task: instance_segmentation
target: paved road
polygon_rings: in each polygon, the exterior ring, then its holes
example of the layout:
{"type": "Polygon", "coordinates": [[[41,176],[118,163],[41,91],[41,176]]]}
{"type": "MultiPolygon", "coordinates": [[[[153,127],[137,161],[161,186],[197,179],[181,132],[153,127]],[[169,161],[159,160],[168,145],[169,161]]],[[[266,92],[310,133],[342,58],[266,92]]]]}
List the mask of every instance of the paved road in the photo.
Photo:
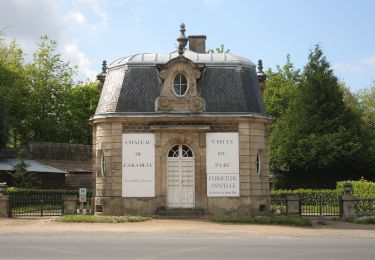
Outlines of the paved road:
{"type": "Polygon", "coordinates": [[[290,260],[297,259],[325,259],[375,259],[375,239],[350,239],[300,238],[284,236],[255,237],[251,238],[237,237],[199,237],[191,238],[187,237],[139,236],[135,234],[125,236],[112,233],[106,233],[87,236],[76,235],[75,236],[57,234],[35,235],[24,234],[0,235],[0,259],[286,259],[290,260]]]}

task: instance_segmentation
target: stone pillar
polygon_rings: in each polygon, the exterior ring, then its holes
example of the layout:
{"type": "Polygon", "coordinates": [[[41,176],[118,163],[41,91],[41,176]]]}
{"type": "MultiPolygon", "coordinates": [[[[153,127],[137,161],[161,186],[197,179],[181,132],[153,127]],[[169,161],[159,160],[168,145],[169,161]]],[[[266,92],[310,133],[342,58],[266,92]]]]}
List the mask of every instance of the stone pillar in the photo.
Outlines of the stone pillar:
{"type": "Polygon", "coordinates": [[[352,195],[348,194],[342,196],[342,207],[343,205],[342,213],[342,217],[343,219],[354,218],[356,217],[356,210],[354,206],[354,199],[352,195]]]}
{"type": "Polygon", "coordinates": [[[300,209],[300,200],[298,196],[294,195],[287,195],[286,199],[287,207],[287,214],[290,215],[299,215],[301,214],[300,209]]]}
{"type": "Polygon", "coordinates": [[[9,208],[9,197],[4,195],[0,195],[0,217],[5,218],[10,217],[9,214],[10,209],[9,208]]]}
{"type": "Polygon", "coordinates": [[[69,214],[77,214],[77,196],[71,195],[69,196],[64,196],[64,215],[69,214]]]}

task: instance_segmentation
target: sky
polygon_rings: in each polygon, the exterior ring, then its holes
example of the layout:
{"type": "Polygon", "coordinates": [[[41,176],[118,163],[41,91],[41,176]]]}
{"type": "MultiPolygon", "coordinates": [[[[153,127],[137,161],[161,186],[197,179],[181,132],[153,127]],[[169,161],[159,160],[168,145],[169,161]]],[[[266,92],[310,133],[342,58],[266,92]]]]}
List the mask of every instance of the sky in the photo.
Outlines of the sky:
{"type": "Polygon", "coordinates": [[[183,21],[186,26],[186,35],[207,35],[206,48],[214,49],[222,44],[232,53],[249,59],[256,63],[259,58],[263,60],[264,67],[275,70],[277,65],[284,65],[288,54],[296,68],[302,68],[306,65],[309,51],[317,44],[321,46],[337,77],[355,92],[360,89],[369,87],[375,79],[375,0],[316,0],[312,1],[290,0],[272,0],[266,1],[238,0],[91,0],[3,0],[0,3],[0,30],[5,31],[7,39],[15,40],[26,53],[26,61],[31,60],[40,36],[45,35],[59,43],[58,51],[66,62],[79,66],[77,80],[93,79],[101,70],[101,64],[104,59],[110,63],[118,58],[140,53],[168,53],[176,50],[176,39],[179,35],[179,26],[183,21]]]}

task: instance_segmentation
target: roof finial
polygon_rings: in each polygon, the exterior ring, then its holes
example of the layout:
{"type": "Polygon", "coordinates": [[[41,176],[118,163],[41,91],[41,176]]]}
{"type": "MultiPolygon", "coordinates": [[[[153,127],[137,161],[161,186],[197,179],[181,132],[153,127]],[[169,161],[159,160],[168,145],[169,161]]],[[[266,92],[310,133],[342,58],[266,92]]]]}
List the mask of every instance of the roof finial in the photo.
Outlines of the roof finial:
{"type": "Polygon", "coordinates": [[[263,65],[262,60],[258,60],[258,74],[264,74],[263,67],[263,65]]]}
{"type": "Polygon", "coordinates": [[[185,35],[185,30],[186,32],[185,25],[186,24],[182,23],[181,22],[180,29],[181,34],[177,40],[179,43],[178,47],[178,51],[179,55],[182,55],[184,53],[184,49],[187,44],[188,40],[188,39],[185,35]]]}
{"type": "Polygon", "coordinates": [[[107,64],[106,60],[103,60],[102,65],[102,73],[105,74],[106,74],[107,70],[107,64]]]}
{"type": "Polygon", "coordinates": [[[267,76],[264,72],[263,69],[263,65],[262,60],[258,60],[258,69],[257,73],[259,84],[261,91],[261,92],[263,96],[266,85],[266,80],[267,76]]]}
{"type": "Polygon", "coordinates": [[[100,90],[101,91],[103,87],[107,72],[107,64],[106,60],[103,60],[102,65],[102,72],[100,73],[96,76],[98,81],[99,81],[98,86],[100,90]]]}

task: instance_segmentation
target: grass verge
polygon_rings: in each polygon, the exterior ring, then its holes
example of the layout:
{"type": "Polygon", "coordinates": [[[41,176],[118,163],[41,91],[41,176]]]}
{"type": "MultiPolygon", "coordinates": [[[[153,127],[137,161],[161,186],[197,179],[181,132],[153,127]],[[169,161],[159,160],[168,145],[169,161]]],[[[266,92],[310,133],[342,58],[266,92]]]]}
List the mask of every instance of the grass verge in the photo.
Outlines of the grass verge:
{"type": "Polygon", "coordinates": [[[253,217],[249,216],[216,216],[208,218],[210,221],[226,223],[240,223],[263,224],[291,225],[296,226],[312,226],[312,223],[310,219],[305,218],[301,217],[287,216],[257,216],[253,217]]]}
{"type": "Polygon", "coordinates": [[[141,222],[151,220],[151,218],[149,217],[137,216],[104,216],[84,215],[64,215],[59,217],[55,220],[58,222],[75,223],[116,223],[135,222],[141,222]]]}
{"type": "Polygon", "coordinates": [[[350,222],[353,222],[359,224],[375,224],[375,217],[370,217],[366,218],[361,218],[355,219],[350,222]]]}

